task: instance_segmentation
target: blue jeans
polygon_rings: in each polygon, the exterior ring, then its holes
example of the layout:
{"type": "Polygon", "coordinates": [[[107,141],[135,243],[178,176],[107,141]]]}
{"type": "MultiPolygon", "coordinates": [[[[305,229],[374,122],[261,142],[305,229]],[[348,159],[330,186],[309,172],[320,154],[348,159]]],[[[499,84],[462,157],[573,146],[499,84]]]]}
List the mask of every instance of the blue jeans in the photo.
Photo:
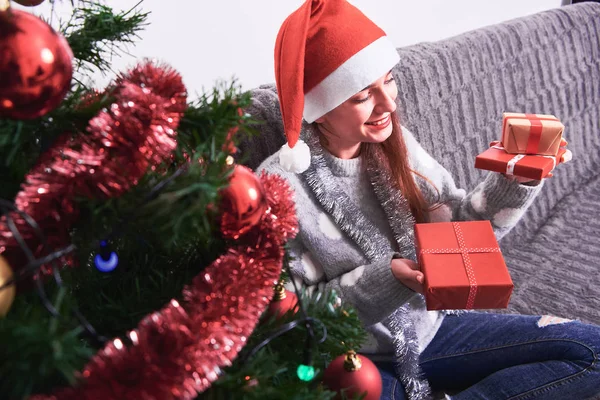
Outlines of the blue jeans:
{"type": "MultiPolygon", "coordinates": [[[[419,360],[421,368],[434,391],[452,392],[451,399],[460,400],[481,399],[488,400],[507,399],[582,400],[600,394],[600,326],[590,325],[574,321],[561,323],[533,316],[491,314],[471,312],[459,316],[451,315],[446,317],[433,340],[422,353],[419,360]]],[[[377,364],[383,379],[382,399],[400,400],[406,398],[404,390],[394,374],[393,364],[377,364]]]]}

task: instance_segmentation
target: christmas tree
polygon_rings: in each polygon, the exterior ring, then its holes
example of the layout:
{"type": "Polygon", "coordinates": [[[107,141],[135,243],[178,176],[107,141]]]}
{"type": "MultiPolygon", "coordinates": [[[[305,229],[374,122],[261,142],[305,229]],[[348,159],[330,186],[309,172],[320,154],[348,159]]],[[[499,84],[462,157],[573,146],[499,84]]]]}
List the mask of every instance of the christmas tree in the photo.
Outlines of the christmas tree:
{"type": "MultiPolygon", "coordinates": [[[[143,60],[120,72],[104,90],[94,89],[90,78],[95,71],[111,74],[110,58],[123,44],[132,43],[146,23],[148,14],[135,9],[117,13],[101,2],[76,1],[72,17],[52,28],[40,18],[0,0],[0,391],[6,399],[188,399],[195,398],[330,399],[337,394],[322,384],[323,373],[332,360],[348,352],[346,370],[361,368],[351,350],[358,349],[366,337],[352,308],[342,305],[335,293],[324,291],[309,292],[295,286],[295,293],[283,288],[286,268],[285,243],[298,232],[290,189],[280,177],[255,175],[237,154],[235,144],[243,135],[251,135],[261,124],[243,111],[252,100],[236,83],[216,83],[214,89],[191,100],[179,74],[164,63],[143,60]]],[[[44,0],[19,0],[18,4],[35,6],[44,0]]]]}

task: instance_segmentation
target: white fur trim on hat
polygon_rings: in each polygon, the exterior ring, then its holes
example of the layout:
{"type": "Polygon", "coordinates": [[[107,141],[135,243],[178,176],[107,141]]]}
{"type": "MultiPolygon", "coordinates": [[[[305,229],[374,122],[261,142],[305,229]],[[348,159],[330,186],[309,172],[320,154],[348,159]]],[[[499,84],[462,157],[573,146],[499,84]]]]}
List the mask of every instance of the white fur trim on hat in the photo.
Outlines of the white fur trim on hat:
{"type": "Polygon", "coordinates": [[[352,56],[305,95],[303,118],[309,123],[313,122],[371,84],[391,70],[399,62],[399,56],[391,40],[386,36],[382,36],[352,56]]]}
{"type": "Polygon", "coordinates": [[[304,141],[298,140],[294,147],[291,149],[287,143],[283,145],[280,151],[279,158],[280,165],[282,165],[285,170],[295,173],[301,173],[308,169],[311,160],[310,149],[304,141]]]}

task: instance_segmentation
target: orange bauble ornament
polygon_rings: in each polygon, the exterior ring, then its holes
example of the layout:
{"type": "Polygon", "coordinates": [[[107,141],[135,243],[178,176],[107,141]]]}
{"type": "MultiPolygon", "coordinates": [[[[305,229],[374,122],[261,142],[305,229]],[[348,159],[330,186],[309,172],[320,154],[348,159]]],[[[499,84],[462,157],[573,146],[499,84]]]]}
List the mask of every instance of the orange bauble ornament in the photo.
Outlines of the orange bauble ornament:
{"type": "Polygon", "coordinates": [[[347,398],[353,398],[357,395],[365,394],[364,400],[379,400],[382,390],[382,380],[378,369],[368,358],[362,355],[357,355],[355,351],[350,350],[344,355],[338,357],[333,360],[326,369],[324,373],[323,382],[329,389],[338,393],[335,399],[341,399],[341,393],[343,392],[347,398]]]}

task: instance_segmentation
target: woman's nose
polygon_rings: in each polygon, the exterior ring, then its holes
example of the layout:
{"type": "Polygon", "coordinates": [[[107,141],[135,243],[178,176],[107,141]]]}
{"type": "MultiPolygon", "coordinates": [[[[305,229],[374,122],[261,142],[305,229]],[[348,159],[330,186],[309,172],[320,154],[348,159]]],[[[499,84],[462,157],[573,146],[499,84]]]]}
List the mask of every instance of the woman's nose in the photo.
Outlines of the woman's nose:
{"type": "Polygon", "coordinates": [[[378,113],[394,112],[396,109],[395,97],[396,98],[395,94],[393,90],[387,90],[385,88],[380,91],[380,95],[378,96],[378,100],[376,105],[375,110],[378,113]]]}

